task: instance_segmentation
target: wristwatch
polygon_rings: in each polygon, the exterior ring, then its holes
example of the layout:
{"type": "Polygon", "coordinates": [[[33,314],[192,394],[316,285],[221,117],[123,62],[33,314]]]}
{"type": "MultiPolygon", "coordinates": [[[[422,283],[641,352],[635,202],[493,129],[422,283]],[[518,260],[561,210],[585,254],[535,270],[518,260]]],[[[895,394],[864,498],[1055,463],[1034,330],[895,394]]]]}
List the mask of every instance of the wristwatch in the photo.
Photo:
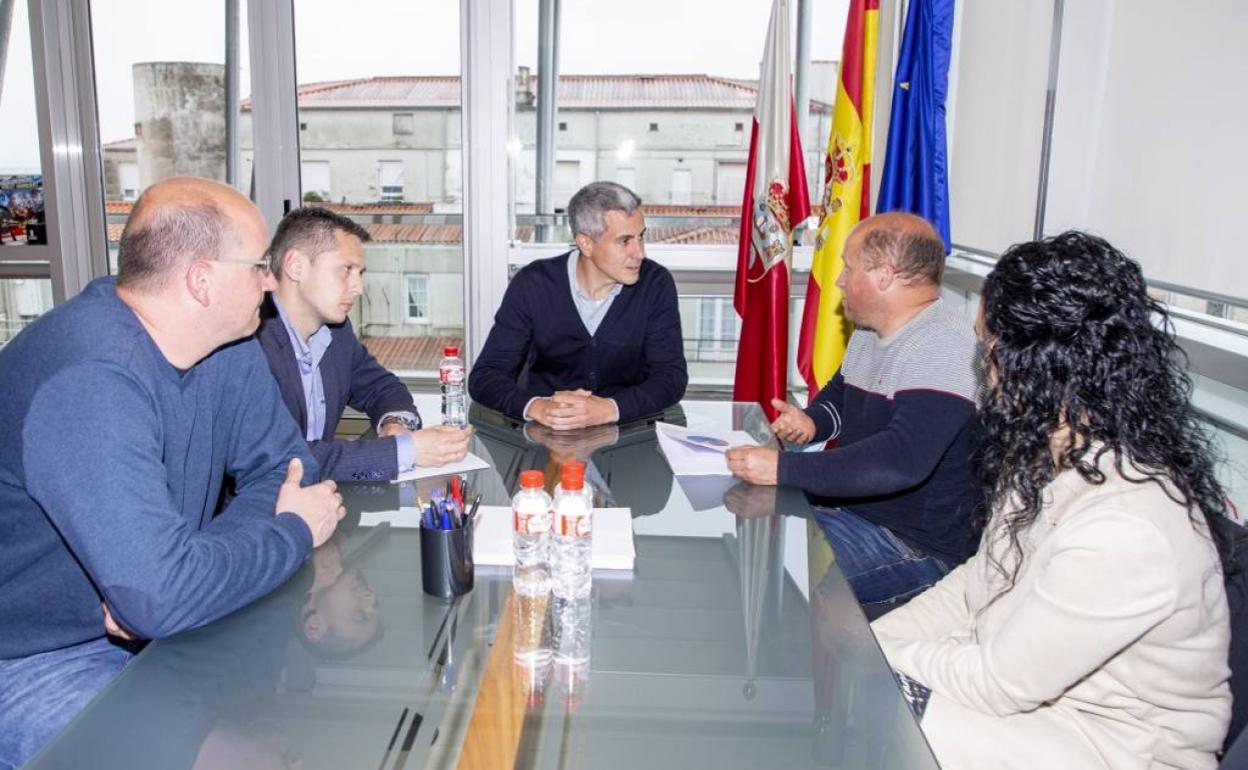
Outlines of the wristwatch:
{"type": "Polygon", "coordinates": [[[421,426],[416,420],[404,415],[389,415],[383,419],[379,425],[379,428],[391,423],[399,423],[409,430],[418,430],[421,426]]]}

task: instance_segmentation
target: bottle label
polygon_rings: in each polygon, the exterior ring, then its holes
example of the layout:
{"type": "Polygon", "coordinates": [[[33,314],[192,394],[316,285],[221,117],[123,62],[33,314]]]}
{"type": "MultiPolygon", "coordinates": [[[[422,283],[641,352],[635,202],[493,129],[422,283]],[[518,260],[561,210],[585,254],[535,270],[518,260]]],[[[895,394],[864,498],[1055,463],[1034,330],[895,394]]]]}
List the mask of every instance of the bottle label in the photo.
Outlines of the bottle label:
{"type": "Polygon", "coordinates": [[[460,364],[459,366],[441,366],[439,372],[440,384],[454,384],[456,385],[463,384],[465,375],[465,368],[460,364]]]}
{"type": "Polygon", "coordinates": [[[554,511],[543,509],[539,509],[528,511],[524,511],[513,509],[513,528],[516,533],[527,535],[538,535],[550,531],[554,511]]]}
{"type": "Polygon", "coordinates": [[[574,537],[579,539],[588,538],[592,535],[592,516],[588,514],[583,514],[575,516],[561,516],[559,529],[560,535],[564,537],[574,537]]]}

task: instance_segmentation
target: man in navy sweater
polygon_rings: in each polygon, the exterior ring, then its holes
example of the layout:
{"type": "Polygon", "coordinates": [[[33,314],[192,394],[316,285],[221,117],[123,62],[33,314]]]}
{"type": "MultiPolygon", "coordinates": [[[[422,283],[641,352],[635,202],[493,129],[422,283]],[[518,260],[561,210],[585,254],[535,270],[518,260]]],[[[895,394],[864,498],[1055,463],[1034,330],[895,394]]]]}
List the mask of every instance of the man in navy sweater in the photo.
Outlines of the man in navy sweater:
{"type": "Polygon", "coordinates": [[[76,714],[123,666],[130,654],[113,639],[157,639],[199,626],[246,605],[282,584],[334,530],[344,511],[333,481],[301,486],[319,470],[281,400],[257,343],[249,338],[259,323],[259,307],[267,282],[264,221],[251,203],[229,187],[205,180],[174,178],[151,186],[137,202],[121,237],[118,276],[94,280],[82,293],[35,321],[0,352],[0,629],[0,769],[20,766],[76,714]],[[233,479],[233,499],[218,513],[225,477],[233,479]]]}
{"type": "Polygon", "coordinates": [[[354,221],[325,209],[308,207],[291,211],[279,225],[268,252],[276,286],[262,309],[259,339],[287,407],[305,435],[325,477],[340,480],[387,480],[414,466],[438,466],[464,458],[472,430],[449,426],[424,427],[409,391],[394,374],[379,364],[358,339],[347,316],[363,289],[364,245],[370,234],[354,221]],[[368,415],[379,437],[356,441],[335,438],[337,426],[347,404],[368,415]]]}
{"type": "Polygon", "coordinates": [[[836,283],[842,290],[846,318],[857,324],[839,370],[805,410],[777,400],[772,403],[780,413],[772,426],[778,438],[799,443],[836,439],[836,446],[825,451],[781,452],[765,448],[732,448],[728,454],[729,467],[739,477],[756,484],[782,484],[800,487],[817,500],[817,517],[835,553],[839,567],[861,603],[874,615],[930,586],[975,550],[979,495],[976,479],[976,338],[969,318],[943,304],[939,293],[944,261],[944,244],[929,223],[912,215],[893,212],[866,219],[851,233],[844,250],[844,267],[836,283]]]}
{"type": "Polygon", "coordinates": [[[569,202],[568,216],[576,247],[566,254],[529,263],[511,280],[483,349],[469,376],[469,392],[474,401],[516,419],[533,420],[558,430],[629,421],[659,412],[681,400],[688,380],[674,279],[664,267],[644,258],[645,223],[640,200],[630,189],[612,182],[594,182],[578,191],[569,202]]]}

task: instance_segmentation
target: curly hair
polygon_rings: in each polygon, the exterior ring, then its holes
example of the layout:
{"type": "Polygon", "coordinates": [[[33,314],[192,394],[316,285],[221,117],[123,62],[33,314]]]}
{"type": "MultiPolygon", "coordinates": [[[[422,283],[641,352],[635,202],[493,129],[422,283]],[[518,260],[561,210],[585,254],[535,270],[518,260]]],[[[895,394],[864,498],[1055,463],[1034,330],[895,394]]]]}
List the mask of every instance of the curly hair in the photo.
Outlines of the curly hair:
{"type": "MultiPolygon", "coordinates": [[[[1137,483],[1157,483],[1171,499],[1186,507],[1194,522],[1197,508],[1208,520],[1227,513],[1226,497],[1215,475],[1216,454],[1189,402],[1192,385],[1186,373],[1186,358],[1175,341],[1172,323],[1163,305],[1148,294],[1140,266],[1101,238],[1073,231],[1046,239],[1012,246],[984,282],[982,297],[984,400],[980,410],[983,445],[980,472],[986,495],[986,513],[999,512],[990,537],[1008,536],[1007,559],[989,558],[1007,582],[1002,594],[1013,588],[1022,559],[1020,535],[1034,522],[1042,506],[1042,492],[1061,469],[1073,468],[1090,484],[1106,481],[1096,463],[1108,452],[1122,477],[1137,483]],[[1070,440],[1051,447],[1054,435],[1068,430],[1070,440]]],[[[1225,554],[1226,544],[1211,525],[1220,552],[1225,554]]]]}

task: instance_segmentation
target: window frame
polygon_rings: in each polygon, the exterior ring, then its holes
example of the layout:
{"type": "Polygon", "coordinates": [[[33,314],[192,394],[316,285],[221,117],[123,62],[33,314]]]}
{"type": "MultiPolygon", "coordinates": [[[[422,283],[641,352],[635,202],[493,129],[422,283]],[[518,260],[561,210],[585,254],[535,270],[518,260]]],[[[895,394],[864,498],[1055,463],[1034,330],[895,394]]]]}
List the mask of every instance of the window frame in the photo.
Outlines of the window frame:
{"type": "Polygon", "coordinates": [[[430,303],[431,298],[430,285],[430,273],[404,273],[405,311],[404,323],[408,324],[429,325],[432,317],[430,303]],[[424,302],[424,315],[412,316],[412,292],[414,282],[423,282],[424,302]]]}

